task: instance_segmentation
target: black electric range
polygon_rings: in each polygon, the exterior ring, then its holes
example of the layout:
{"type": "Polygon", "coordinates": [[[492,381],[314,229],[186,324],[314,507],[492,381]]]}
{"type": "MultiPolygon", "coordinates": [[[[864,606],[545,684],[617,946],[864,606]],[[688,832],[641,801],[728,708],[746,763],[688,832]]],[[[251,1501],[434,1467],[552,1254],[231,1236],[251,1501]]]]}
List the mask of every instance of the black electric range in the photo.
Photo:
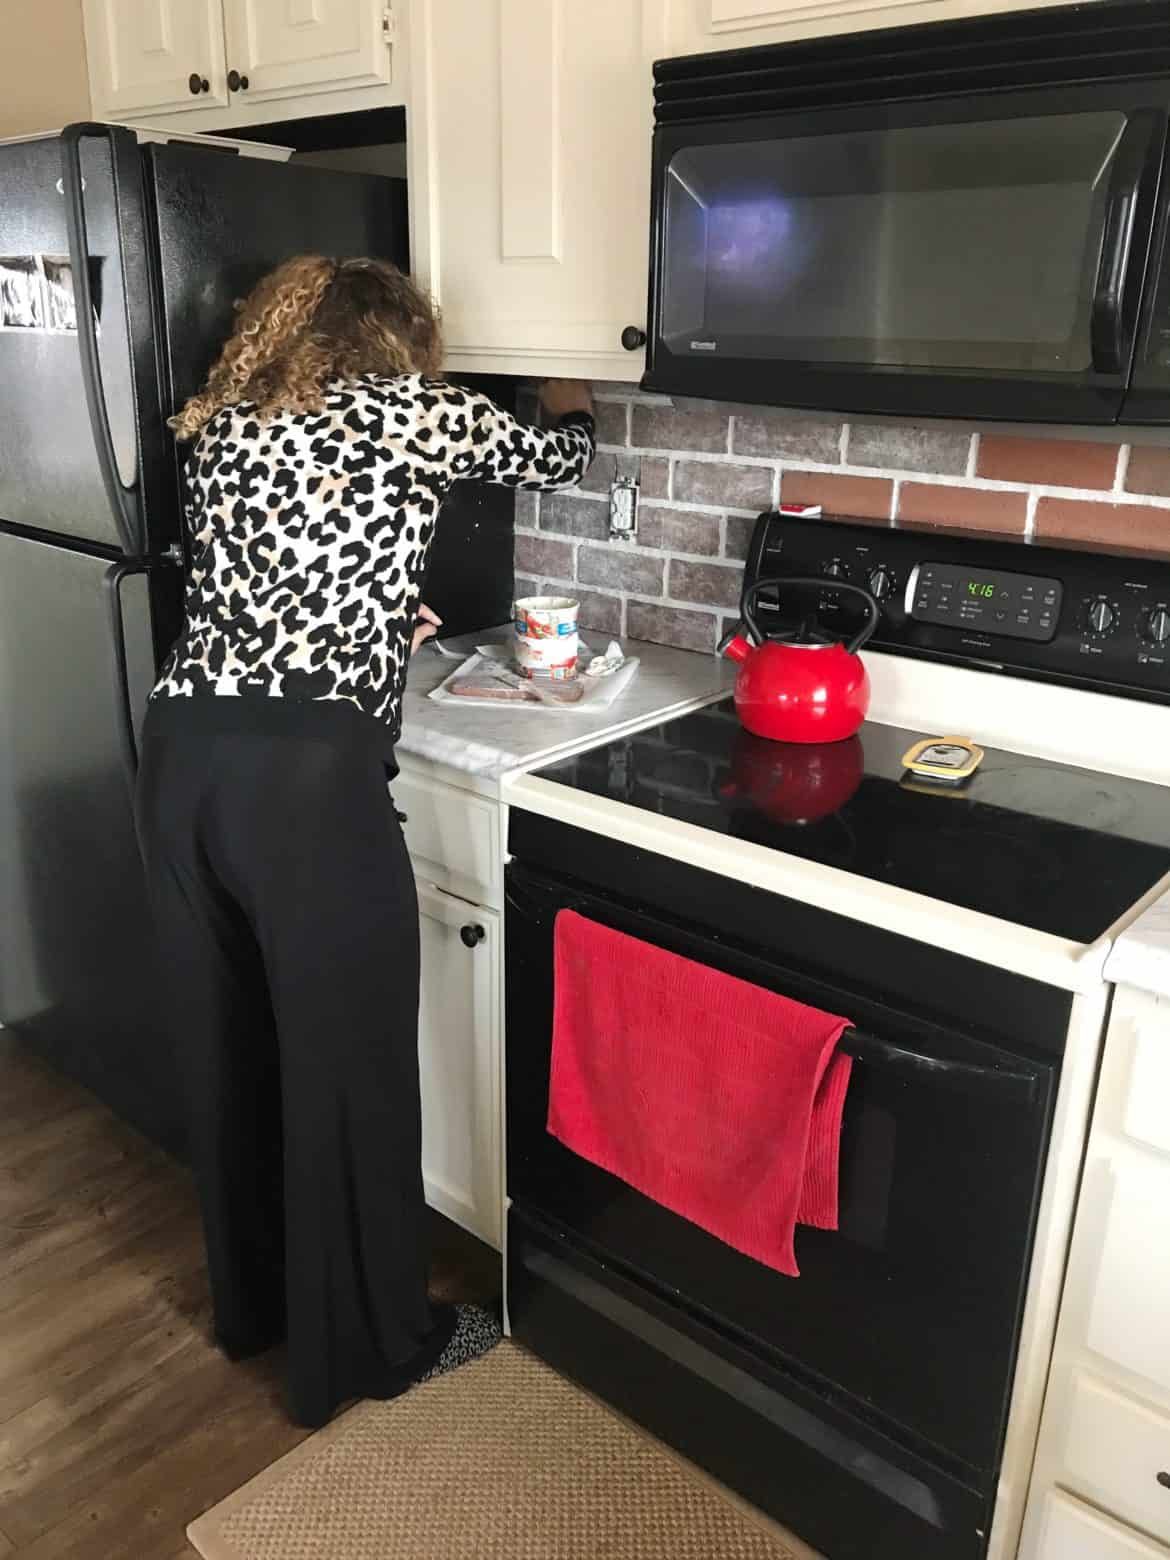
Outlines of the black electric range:
{"type": "Polygon", "coordinates": [[[901,758],[924,733],[869,723],[848,742],[810,746],[774,743],[744,731],[729,700],[540,769],[541,778],[1080,943],[1093,943],[1170,870],[1170,788],[990,748],[972,779],[953,789],[909,775],[901,758]]]}
{"type": "MultiPolygon", "coordinates": [[[[1042,1373],[1048,1340],[1021,1334],[1056,1104],[1076,1002],[1083,1002],[1081,1036],[1105,1002],[949,945],[943,913],[937,939],[909,939],[881,921],[841,916],[811,895],[785,896],[652,848],[615,827],[595,833],[546,805],[529,811],[517,786],[508,818],[506,1028],[509,1322],[518,1339],[758,1505],[834,1560],[985,1560],[994,1525],[1019,1523],[1019,1496],[1000,1476],[1019,1350],[1026,1381],[1042,1373]],[[797,1229],[798,1280],[775,1273],[566,1147],[547,1130],[557,1006],[557,925],[568,911],[672,954],[847,1019],[851,1072],[840,1143],[838,1228],[797,1229]]],[[[1074,942],[1092,944],[1170,871],[1170,788],[992,749],[966,785],[945,790],[907,775],[902,758],[922,733],[869,723],[852,740],[811,748],[752,738],[727,700],[537,770],[543,780],[1074,942]]],[[[864,584],[882,607],[875,650],[978,669],[978,674],[1096,690],[1132,703],[1136,732],[1151,706],[1170,703],[1170,563],[767,514],[757,524],[744,580],[769,582],[758,613],[767,629],[784,626],[785,595],[816,591],[818,616],[847,634],[852,600],[838,583],[864,584]],[[776,588],[777,575],[817,580],[814,586],[776,588]]],[[[682,1070],[705,1032],[702,1007],[659,1042],[682,1070]]],[[[1064,1236],[1049,1229],[1040,1275],[1054,1283],[1064,1236]]],[[[726,1082],[711,1059],[712,1122],[726,1082]]],[[[776,1085],[766,1068],[754,1076],[761,1091],[776,1085]]]]}

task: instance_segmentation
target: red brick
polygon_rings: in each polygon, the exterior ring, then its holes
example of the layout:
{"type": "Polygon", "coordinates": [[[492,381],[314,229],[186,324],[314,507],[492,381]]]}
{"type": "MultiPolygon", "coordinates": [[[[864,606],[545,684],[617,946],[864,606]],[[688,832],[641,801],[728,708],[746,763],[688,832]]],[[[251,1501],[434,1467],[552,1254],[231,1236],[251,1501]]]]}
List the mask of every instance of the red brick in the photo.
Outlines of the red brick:
{"type": "Polygon", "coordinates": [[[1027,496],[1022,493],[935,484],[905,483],[900,490],[898,519],[905,522],[1022,535],[1026,524],[1027,496]]]}
{"type": "Polygon", "coordinates": [[[1088,489],[1111,489],[1115,478],[1119,446],[1113,443],[1032,438],[988,434],[981,438],[977,461],[977,474],[981,477],[1004,481],[1088,489]]]}
{"type": "Polygon", "coordinates": [[[894,493],[892,481],[886,479],[786,469],[781,476],[781,503],[810,503],[823,505],[826,511],[840,515],[873,518],[889,518],[894,493]]]}
{"type": "Polygon", "coordinates": [[[1170,508],[1051,498],[1042,498],[1038,504],[1035,529],[1037,537],[1054,541],[1070,540],[1126,547],[1161,556],[1170,556],[1170,508]]]}
{"type": "Polygon", "coordinates": [[[1170,449],[1158,447],[1134,446],[1131,451],[1124,487],[1130,492],[1163,497],[1170,496],[1170,449]]]}

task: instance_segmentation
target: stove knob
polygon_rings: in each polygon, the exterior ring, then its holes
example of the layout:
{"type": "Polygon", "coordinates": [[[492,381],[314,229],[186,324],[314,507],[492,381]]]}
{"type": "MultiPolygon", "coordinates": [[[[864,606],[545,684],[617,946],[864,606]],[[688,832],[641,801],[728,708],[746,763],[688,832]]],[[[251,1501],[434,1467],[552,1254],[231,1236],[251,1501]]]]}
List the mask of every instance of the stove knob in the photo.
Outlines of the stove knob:
{"type": "Polygon", "coordinates": [[[889,598],[893,591],[895,582],[892,572],[886,566],[880,565],[871,571],[868,577],[868,586],[871,593],[879,603],[889,598]]]}
{"type": "Polygon", "coordinates": [[[1166,605],[1160,604],[1145,613],[1142,622],[1142,634],[1145,639],[1157,646],[1165,645],[1170,639],[1170,610],[1166,605]]]}
{"type": "Polygon", "coordinates": [[[822,567],[822,576],[833,579],[848,579],[848,570],[845,564],[837,557],[824,563],[822,567]]]}
{"type": "Polygon", "coordinates": [[[1116,612],[1111,602],[1103,597],[1096,597],[1089,602],[1085,617],[1086,627],[1098,636],[1108,634],[1116,624],[1116,612]]]}

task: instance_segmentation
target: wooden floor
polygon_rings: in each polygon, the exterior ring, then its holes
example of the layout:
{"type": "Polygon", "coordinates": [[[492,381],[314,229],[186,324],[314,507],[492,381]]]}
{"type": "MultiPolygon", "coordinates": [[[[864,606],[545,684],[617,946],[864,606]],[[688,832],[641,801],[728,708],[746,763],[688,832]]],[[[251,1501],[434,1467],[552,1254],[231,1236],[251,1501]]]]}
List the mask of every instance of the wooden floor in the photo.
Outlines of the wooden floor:
{"type": "MultiPolygon", "coordinates": [[[[87,1096],[40,1066],[0,1032],[0,1560],[192,1560],[184,1535],[186,1523],[304,1439],[283,1412],[280,1356],[232,1366],[208,1342],[209,1309],[195,1202],[186,1174],[87,1096]]],[[[484,1298],[497,1287],[495,1255],[446,1225],[437,1226],[435,1289],[446,1298],[484,1298]]]]}

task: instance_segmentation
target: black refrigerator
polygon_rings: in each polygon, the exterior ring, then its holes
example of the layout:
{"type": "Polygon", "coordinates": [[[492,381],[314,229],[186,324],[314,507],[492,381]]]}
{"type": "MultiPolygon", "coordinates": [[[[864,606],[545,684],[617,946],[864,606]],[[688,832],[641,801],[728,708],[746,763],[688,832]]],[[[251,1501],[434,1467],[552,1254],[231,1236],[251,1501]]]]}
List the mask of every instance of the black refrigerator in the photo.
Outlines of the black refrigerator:
{"type": "MultiPolygon", "coordinates": [[[[131,129],[86,123],[49,136],[0,143],[0,1023],[166,1148],[183,1154],[182,1119],[161,1005],[177,999],[153,950],[131,807],[137,733],[147,693],[180,623],[185,551],[182,464],[165,420],[198,385],[231,325],[233,303],[270,267],[294,253],[367,254],[408,262],[405,182],[303,166],[245,153],[231,143],[143,140],[131,129]]],[[[448,505],[439,524],[448,576],[431,583],[436,606],[465,601],[469,580],[491,581],[498,601],[476,600],[482,623],[507,617],[511,530],[503,515],[484,523],[496,500],[470,488],[448,505]]]]}

